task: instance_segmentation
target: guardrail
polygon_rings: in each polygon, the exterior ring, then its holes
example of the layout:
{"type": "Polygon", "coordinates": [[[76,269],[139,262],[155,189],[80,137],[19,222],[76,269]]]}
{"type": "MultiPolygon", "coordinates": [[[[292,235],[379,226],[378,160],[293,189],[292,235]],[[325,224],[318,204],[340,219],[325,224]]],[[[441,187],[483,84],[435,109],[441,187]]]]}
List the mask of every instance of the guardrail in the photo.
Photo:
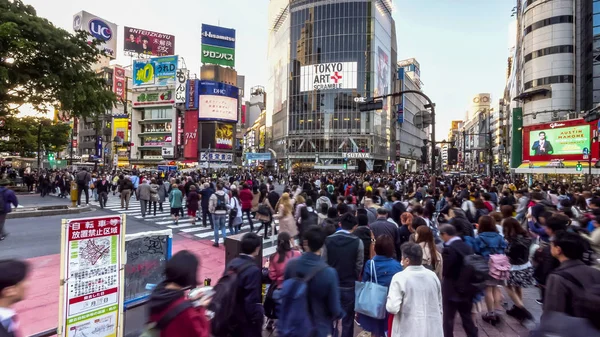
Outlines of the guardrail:
{"type": "MultiPolygon", "coordinates": [[[[37,333],[29,336],[27,337],[49,337],[56,336],[58,331],[57,327],[43,331],[37,333]]],[[[146,300],[142,300],[138,302],[133,303],[124,308],[124,312],[140,307],[148,303],[148,302],[147,298],[146,300]]]]}

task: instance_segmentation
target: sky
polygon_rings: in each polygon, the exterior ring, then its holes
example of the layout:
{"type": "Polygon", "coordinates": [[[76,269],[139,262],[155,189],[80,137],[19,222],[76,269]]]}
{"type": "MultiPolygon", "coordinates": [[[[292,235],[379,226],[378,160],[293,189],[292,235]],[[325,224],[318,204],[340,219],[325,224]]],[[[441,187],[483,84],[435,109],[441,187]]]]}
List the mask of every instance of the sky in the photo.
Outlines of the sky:
{"type": "MultiPolygon", "coordinates": [[[[493,105],[497,105],[505,84],[508,49],[508,35],[512,9],[516,1],[510,0],[394,0],[394,18],[396,22],[398,50],[398,60],[415,57],[419,63],[424,92],[436,103],[438,140],[447,135],[451,120],[462,120],[473,96],[479,93],[491,93],[493,105]]],[[[199,74],[201,53],[200,34],[202,23],[217,25],[236,29],[236,69],[240,75],[246,75],[246,90],[255,85],[267,86],[268,73],[267,60],[267,49],[268,35],[267,26],[268,0],[179,0],[175,1],[153,0],[135,1],[113,0],[94,1],[86,0],[22,0],[36,8],[38,15],[46,18],[56,26],[72,31],[73,14],[83,10],[117,24],[119,42],[117,63],[125,66],[131,64],[132,60],[121,52],[123,45],[123,26],[127,26],[175,35],[175,52],[183,57],[187,68],[193,73],[199,74]]]]}

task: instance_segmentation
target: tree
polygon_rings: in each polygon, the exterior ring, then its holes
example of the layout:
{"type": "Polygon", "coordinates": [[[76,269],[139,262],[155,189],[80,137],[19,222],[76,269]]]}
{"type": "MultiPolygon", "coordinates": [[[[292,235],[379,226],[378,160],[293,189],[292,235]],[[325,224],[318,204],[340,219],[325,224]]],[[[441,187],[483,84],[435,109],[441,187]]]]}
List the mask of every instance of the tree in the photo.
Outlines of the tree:
{"type": "Polygon", "coordinates": [[[85,117],[104,113],[116,103],[116,97],[107,84],[92,68],[102,54],[96,47],[100,41],[87,42],[89,34],[82,32],[72,34],[63,29],[56,27],[46,19],[37,16],[33,6],[23,4],[22,0],[0,0],[0,117],[14,114],[23,104],[31,104],[36,110],[46,112],[50,106],[58,107],[72,116],[85,117]]]}
{"type": "Polygon", "coordinates": [[[38,131],[40,136],[39,141],[42,151],[53,152],[62,152],[70,142],[70,125],[62,123],[54,124],[50,119],[33,117],[18,118],[13,116],[4,117],[5,125],[0,130],[0,137],[2,137],[0,144],[0,152],[18,153],[24,157],[35,157],[38,146],[38,131]]]}

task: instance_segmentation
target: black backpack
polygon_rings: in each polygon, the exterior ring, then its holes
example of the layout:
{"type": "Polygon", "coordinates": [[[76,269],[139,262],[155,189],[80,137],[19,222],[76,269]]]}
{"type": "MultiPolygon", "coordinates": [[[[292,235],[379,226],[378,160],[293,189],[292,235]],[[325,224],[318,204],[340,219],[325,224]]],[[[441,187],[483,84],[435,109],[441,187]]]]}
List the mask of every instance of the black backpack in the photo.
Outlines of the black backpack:
{"type": "Polygon", "coordinates": [[[488,261],[483,256],[475,254],[464,255],[459,250],[455,249],[463,258],[463,267],[459,275],[457,286],[460,287],[457,291],[459,293],[468,296],[474,296],[486,288],[486,281],[490,279],[489,268],[488,261]]]}
{"type": "Polygon", "coordinates": [[[529,261],[530,249],[532,242],[531,238],[520,235],[510,241],[505,251],[506,256],[508,257],[512,265],[523,265],[529,261]]]}
{"type": "Polygon", "coordinates": [[[255,264],[254,262],[248,262],[236,268],[229,268],[219,280],[213,289],[215,292],[208,309],[214,313],[214,317],[211,321],[211,328],[212,336],[217,337],[226,337],[232,334],[239,323],[239,319],[236,314],[240,309],[240,304],[238,303],[239,291],[242,286],[240,283],[239,276],[242,272],[255,264]]]}
{"type": "Polygon", "coordinates": [[[222,195],[216,194],[217,202],[215,207],[215,211],[226,211],[227,209],[227,204],[225,198],[225,194],[222,195]]]}
{"type": "Polygon", "coordinates": [[[554,273],[562,277],[575,285],[579,290],[571,294],[570,304],[571,302],[570,312],[566,312],[570,316],[579,317],[588,319],[597,329],[600,329],[600,309],[600,284],[593,284],[586,287],[575,277],[565,269],[554,271],[554,273]]]}
{"type": "Polygon", "coordinates": [[[310,227],[311,226],[317,226],[318,224],[318,214],[315,212],[310,212],[309,210],[307,217],[302,219],[302,227],[305,228],[305,229],[310,227]]]}

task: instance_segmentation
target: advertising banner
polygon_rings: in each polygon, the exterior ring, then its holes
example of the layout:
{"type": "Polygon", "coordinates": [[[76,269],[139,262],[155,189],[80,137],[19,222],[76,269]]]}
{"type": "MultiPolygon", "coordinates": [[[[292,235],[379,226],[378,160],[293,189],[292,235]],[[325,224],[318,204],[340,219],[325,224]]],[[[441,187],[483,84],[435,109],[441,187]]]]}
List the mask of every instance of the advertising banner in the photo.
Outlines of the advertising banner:
{"type": "Polygon", "coordinates": [[[333,63],[325,63],[306,66],[302,66],[300,70],[300,92],[323,90],[338,89],[357,89],[357,62],[335,62],[333,63]]]}
{"type": "Polygon", "coordinates": [[[224,121],[237,122],[238,98],[239,92],[237,87],[223,83],[211,81],[207,81],[201,80],[199,84],[199,120],[219,120],[224,121]]]}
{"type": "Polygon", "coordinates": [[[231,49],[235,49],[235,42],[236,38],[235,29],[232,29],[209,25],[205,24],[202,24],[201,41],[202,45],[208,45],[222,47],[231,49]]]}
{"type": "Polygon", "coordinates": [[[186,110],[189,110],[198,109],[198,85],[199,81],[195,79],[191,79],[187,81],[186,94],[186,110]]]}
{"type": "Polygon", "coordinates": [[[187,70],[185,69],[178,69],[177,72],[176,78],[175,99],[175,103],[179,103],[182,104],[186,102],[187,80],[187,70]]]}
{"type": "Polygon", "coordinates": [[[184,147],[183,154],[185,159],[197,160],[198,156],[198,112],[193,110],[185,111],[184,116],[185,120],[184,123],[184,147]]]}
{"type": "Polygon", "coordinates": [[[83,11],[75,14],[73,18],[73,27],[74,31],[85,31],[91,35],[88,41],[95,39],[103,41],[96,47],[103,52],[112,59],[116,59],[117,39],[117,25],[113,23],[98,17],[90,13],[83,11]]]}
{"type": "Polygon", "coordinates": [[[587,152],[597,159],[597,146],[593,145],[592,137],[595,123],[587,123],[582,119],[577,119],[573,120],[569,120],[522,127],[523,147],[523,160],[528,161],[550,161],[559,159],[566,160],[584,160],[584,149],[588,149],[587,152]]]}
{"type": "Polygon", "coordinates": [[[264,149],[266,144],[266,130],[265,126],[261,126],[259,129],[259,148],[264,149]]]}
{"type": "Polygon", "coordinates": [[[241,106],[241,123],[244,124],[246,123],[246,106],[245,104],[241,106]]]}
{"type": "Polygon", "coordinates": [[[175,103],[174,95],[173,90],[163,90],[163,91],[135,93],[133,99],[133,106],[141,106],[162,105],[166,105],[175,103]]]}
{"type": "Polygon", "coordinates": [[[215,131],[215,149],[232,150],[233,148],[233,140],[234,136],[233,129],[233,124],[217,124],[215,131]]]}
{"type": "Polygon", "coordinates": [[[161,56],[174,55],[175,37],[171,35],[124,26],[124,51],[127,53],[132,53],[150,55],[161,56]]]}
{"type": "Polygon", "coordinates": [[[216,46],[206,45],[202,45],[202,51],[201,62],[205,64],[215,64],[230,67],[235,67],[235,49],[225,48],[216,46]]]}
{"type": "Polygon", "coordinates": [[[176,79],[178,60],[178,56],[170,56],[168,57],[156,57],[148,59],[139,59],[134,61],[133,68],[133,86],[162,86],[174,84],[176,79]]]}
{"type": "Polygon", "coordinates": [[[127,98],[126,95],[126,81],[125,70],[120,67],[115,67],[113,71],[113,90],[117,97],[121,102],[125,102],[127,98]]]}
{"type": "Polygon", "coordinates": [[[148,137],[144,138],[144,146],[171,146],[172,144],[173,137],[171,136],[156,136],[152,137],[148,137]]]}
{"type": "Polygon", "coordinates": [[[124,279],[121,267],[124,263],[125,215],[119,215],[109,216],[64,220],[62,221],[61,262],[61,297],[59,317],[59,335],[68,337],[81,336],[122,336],[123,284],[124,279]]]}
{"type": "Polygon", "coordinates": [[[271,160],[271,153],[269,152],[265,152],[267,153],[246,153],[246,159],[249,160],[253,160],[266,161],[271,160]]]}

